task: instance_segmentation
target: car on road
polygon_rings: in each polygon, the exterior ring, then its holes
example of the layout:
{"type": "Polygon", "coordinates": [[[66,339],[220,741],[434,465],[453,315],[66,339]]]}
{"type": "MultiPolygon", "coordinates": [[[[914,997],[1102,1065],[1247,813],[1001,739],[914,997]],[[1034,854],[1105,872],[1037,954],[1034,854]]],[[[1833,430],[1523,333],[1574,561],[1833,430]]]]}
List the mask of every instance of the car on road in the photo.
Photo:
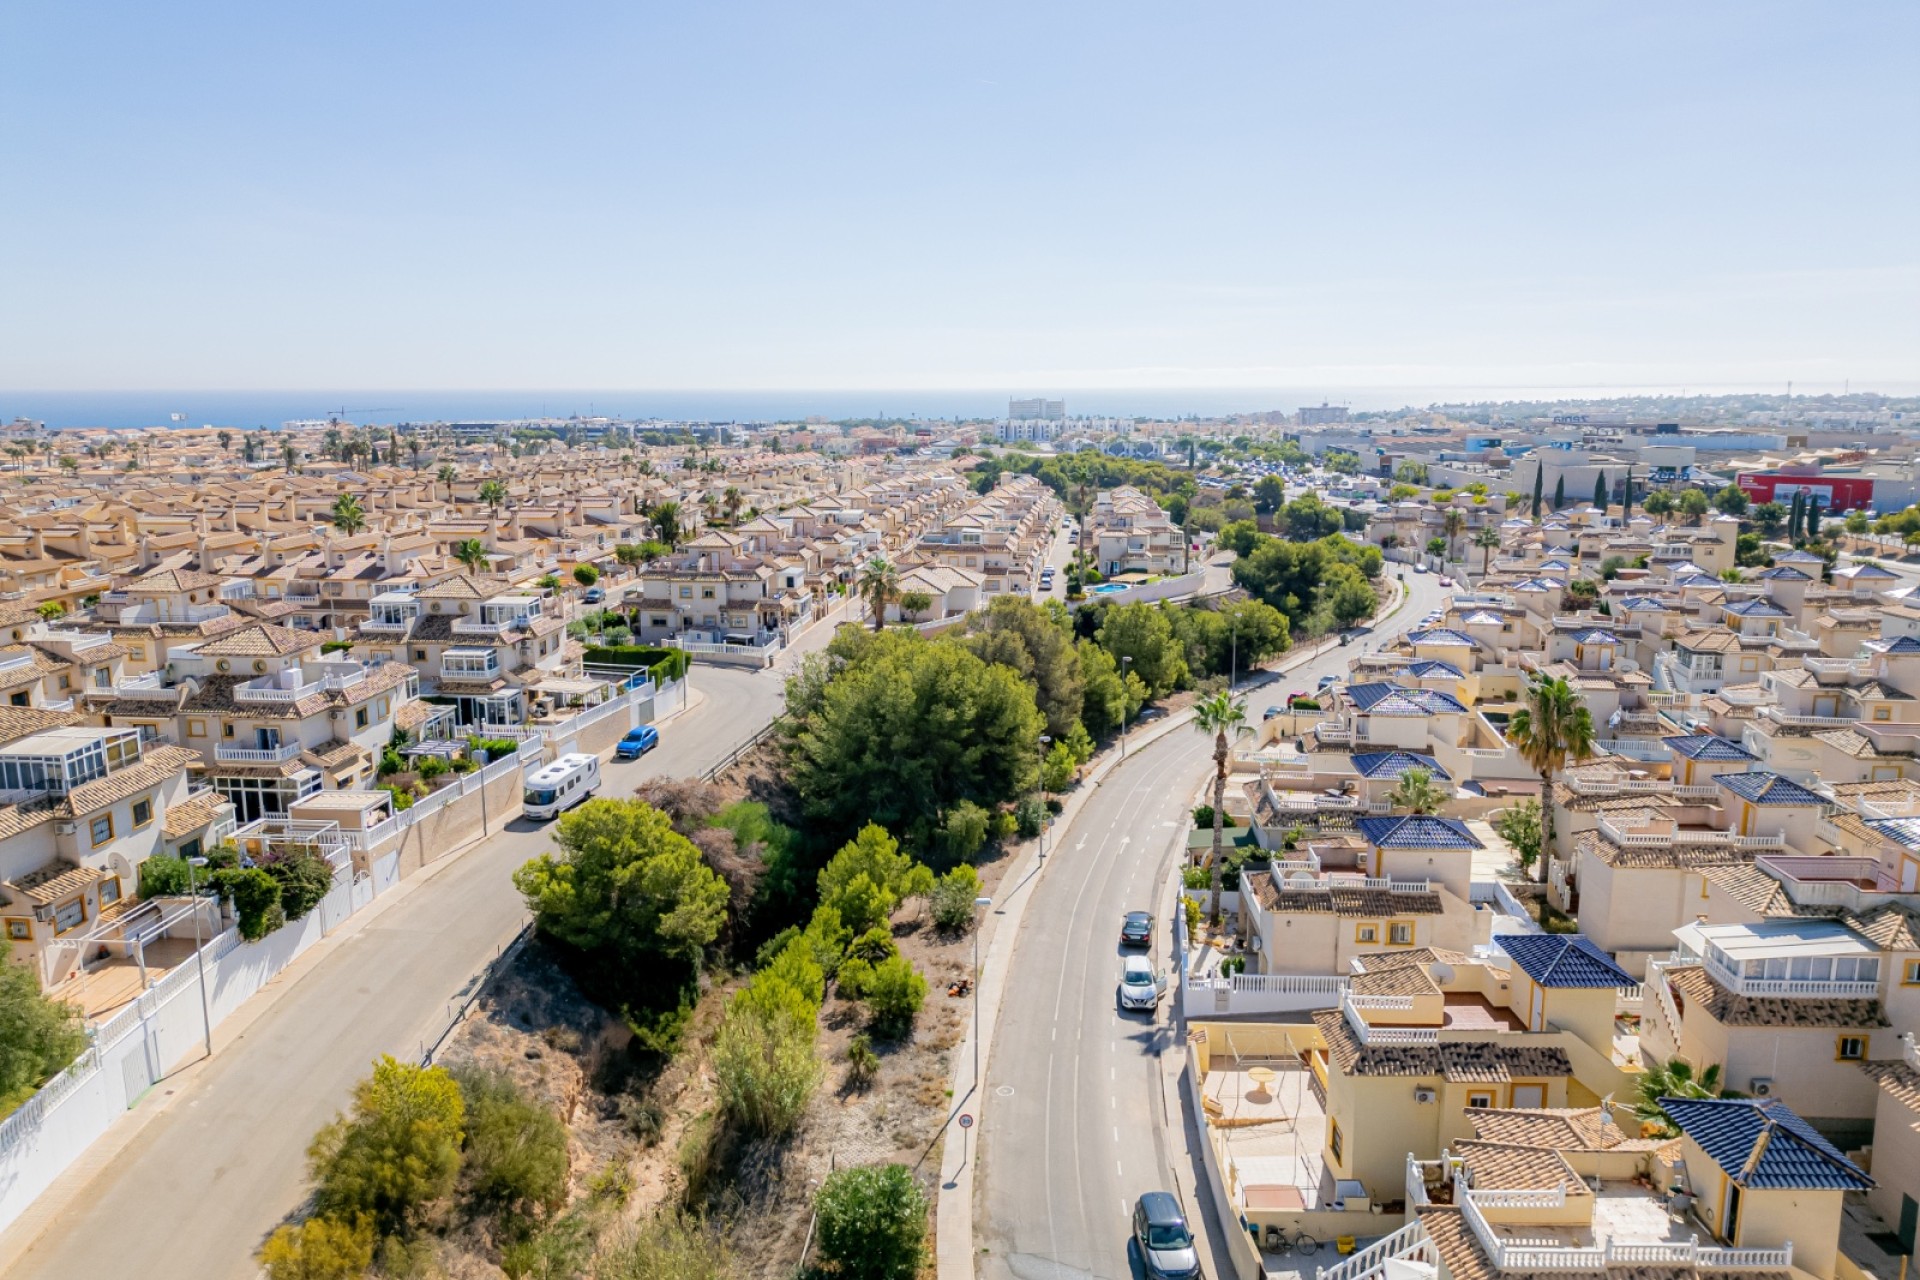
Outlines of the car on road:
{"type": "Polygon", "coordinates": [[[1439,577],[1438,584],[1443,587],[1450,587],[1454,585],[1453,580],[1449,577],[1444,575],[1439,577]]]}
{"type": "Polygon", "coordinates": [[[1325,675],[1318,680],[1317,689],[1322,690],[1338,682],[1338,677],[1334,675],[1325,675]]]}
{"type": "Polygon", "coordinates": [[[606,599],[605,591],[597,585],[587,589],[583,596],[583,602],[590,604],[600,604],[606,599]]]}
{"type": "Polygon", "coordinates": [[[1145,956],[1130,956],[1125,959],[1118,994],[1121,1009],[1153,1011],[1166,987],[1165,980],[1155,974],[1150,958],[1145,956]]]}
{"type": "Polygon", "coordinates": [[[1152,935],[1152,915],[1146,911],[1130,911],[1124,916],[1120,934],[1120,941],[1123,946],[1150,947],[1152,935]]]}
{"type": "Polygon", "coordinates": [[[1201,1273],[1193,1235],[1186,1223],[1177,1199],[1171,1192],[1157,1191],[1140,1196],[1133,1213],[1132,1241],[1139,1254],[1143,1269],[1149,1280],[1197,1280],[1201,1273]]]}
{"type": "Polygon", "coordinates": [[[1417,562],[1414,567],[1415,574],[1423,574],[1427,572],[1425,565],[1417,562]]]}
{"type": "Polygon", "coordinates": [[[657,729],[649,724],[632,728],[619,742],[616,747],[616,755],[619,759],[628,760],[637,759],[647,751],[657,746],[659,742],[659,734],[657,729]]]}
{"type": "Polygon", "coordinates": [[[1271,705],[1264,709],[1262,720],[1269,720],[1283,713],[1284,708],[1277,705],[1271,705]]]}

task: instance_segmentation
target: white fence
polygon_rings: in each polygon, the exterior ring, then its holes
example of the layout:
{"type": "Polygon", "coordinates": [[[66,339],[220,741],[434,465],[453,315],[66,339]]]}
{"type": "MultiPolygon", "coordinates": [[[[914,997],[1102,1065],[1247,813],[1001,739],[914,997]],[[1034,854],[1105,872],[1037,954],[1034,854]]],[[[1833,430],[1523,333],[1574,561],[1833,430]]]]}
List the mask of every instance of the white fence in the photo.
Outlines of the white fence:
{"type": "MultiPolygon", "coordinates": [[[[307,916],[256,942],[243,942],[231,927],[211,940],[203,951],[207,984],[204,1016],[199,966],[191,959],[172,970],[131,1004],[94,1028],[90,1048],[0,1124],[0,1230],[17,1218],[39,1194],[153,1086],[203,1045],[208,1023],[219,1025],[292,961],[400,881],[398,847],[374,854],[371,873],[340,881],[307,916]]],[[[516,755],[495,761],[397,815],[393,830],[399,835],[426,816],[495,780],[541,761],[542,746],[529,739],[516,755]]],[[[499,817],[517,812],[520,800],[517,792],[499,817]]]]}

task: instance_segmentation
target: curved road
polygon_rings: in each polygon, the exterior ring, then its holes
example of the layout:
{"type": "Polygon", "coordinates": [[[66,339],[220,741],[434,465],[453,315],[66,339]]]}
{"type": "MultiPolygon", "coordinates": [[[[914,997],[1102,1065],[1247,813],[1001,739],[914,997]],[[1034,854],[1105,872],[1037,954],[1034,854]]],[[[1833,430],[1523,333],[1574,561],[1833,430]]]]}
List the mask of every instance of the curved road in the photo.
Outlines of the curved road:
{"type": "MultiPolygon", "coordinates": [[[[1187,812],[1209,768],[1213,740],[1184,727],[1141,749],[1110,774],[1058,842],[1024,912],[994,1036],[981,1111],[975,1221],[980,1275],[991,1280],[1115,1280],[1138,1275],[1126,1243],[1134,1200],[1145,1191],[1174,1188],[1171,1166],[1183,1143],[1163,1125],[1159,1054],[1180,1044],[1167,1000],[1155,1016],[1118,1011],[1115,991],[1122,961],[1117,929],[1126,910],[1155,910],[1155,967],[1171,965],[1163,891],[1187,827],[1187,812]]],[[[1414,625],[1447,594],[1430,575],[1409,575],[1410,600],[1371,637],[1337,649],[1246,694],[1253,714],[1293,689],[1312,689],[1322,675],[1345,675],[1348,658],[1414,625]]]]}

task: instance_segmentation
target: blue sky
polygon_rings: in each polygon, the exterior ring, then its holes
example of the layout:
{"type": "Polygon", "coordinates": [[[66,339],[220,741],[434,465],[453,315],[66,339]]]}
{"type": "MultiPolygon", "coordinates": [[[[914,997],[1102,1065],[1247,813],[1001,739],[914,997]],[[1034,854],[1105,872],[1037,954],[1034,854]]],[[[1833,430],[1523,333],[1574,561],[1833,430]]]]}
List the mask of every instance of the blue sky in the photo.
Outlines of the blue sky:
{"type": "Polygon", "coordinates": [[[1221,3],[505,4],[18,4],[0,7],[0,388],[299,387],[1280,387],[1920,385],[1920,98],[1911,87],[1920,5],[1890,4],[1221,3]]]}

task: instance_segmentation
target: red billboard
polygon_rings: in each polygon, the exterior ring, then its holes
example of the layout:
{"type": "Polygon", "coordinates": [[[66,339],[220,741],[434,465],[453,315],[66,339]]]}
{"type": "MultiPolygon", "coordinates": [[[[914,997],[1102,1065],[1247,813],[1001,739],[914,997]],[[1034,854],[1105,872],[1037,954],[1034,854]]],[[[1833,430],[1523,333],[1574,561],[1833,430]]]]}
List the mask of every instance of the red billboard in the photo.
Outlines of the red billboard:
{"type": "Polygon", "coordinates": [[[1870,510],[1873,504],[1874,481],[1871,477],[1779,474],[1775,473],[1739,473],[1736,482],[1753,503],[1776,501],[1787,505],[1796,494],[1809,494],[1817,498],[1823,511],[1870,510]]]}

